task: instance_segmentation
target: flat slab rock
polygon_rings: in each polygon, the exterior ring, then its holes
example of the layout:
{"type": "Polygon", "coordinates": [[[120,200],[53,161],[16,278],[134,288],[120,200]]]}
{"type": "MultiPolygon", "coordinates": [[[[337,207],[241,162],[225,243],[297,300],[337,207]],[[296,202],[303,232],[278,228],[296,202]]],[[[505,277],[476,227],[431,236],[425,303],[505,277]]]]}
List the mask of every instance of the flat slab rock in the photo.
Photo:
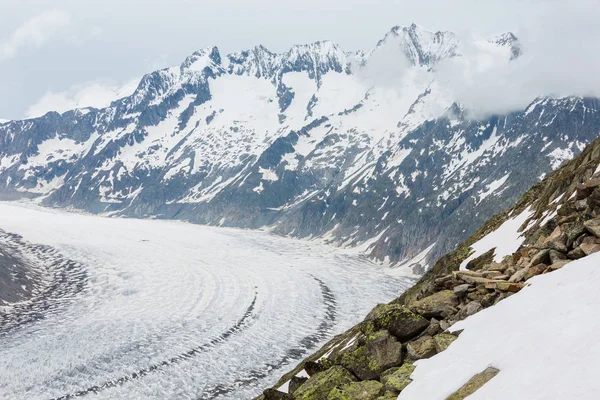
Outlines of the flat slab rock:
{"type": "Polygon", "coordinates": [[[480,373],[472,377],[472,378],[453,394],[446,398],[446,400],[462,400],[466,398],[475,392],[482,387],[499,373],[499,369],[493,367],[489,367],[480,373]]]}

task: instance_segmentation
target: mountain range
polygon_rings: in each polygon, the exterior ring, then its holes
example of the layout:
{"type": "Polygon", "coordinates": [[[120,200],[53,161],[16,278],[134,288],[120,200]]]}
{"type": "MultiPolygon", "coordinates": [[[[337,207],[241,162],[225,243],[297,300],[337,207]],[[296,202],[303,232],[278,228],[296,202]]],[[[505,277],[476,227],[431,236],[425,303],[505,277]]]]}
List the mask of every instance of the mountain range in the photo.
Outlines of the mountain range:
{"type": "Polygon", "coordinates": [[[508,207],[534,183],[585,148],[600,132],[600,104],[596,98],[568,97],[537,97],[524,109],[496,115],[475,116],[458,101],[456,92],[437,72],[456,60],[497,64],[517,63],[524,50],[512,32],[486,39],[463,39],[451,32],[430,32],[415,25],[394,28],[372,49],[365,52],[345,52],[337,44],[327,41],[293,47],[278,55],[262,46],[223,56],[216,47],[208,47],[187,57],[180,65],[146,74],[131,95],[114,101],[107,108],[79,108],[60,114],[52,111],[39,118],[0,123],[0,199],[34,199],[41,204],[115,216],[180,219],[203,224],[268,230],[276,234],[321,240],[335,245],[359,248],[370,257],[412,274],[422,274],[433,261],[462,242],[496,211],[508,207]]]}

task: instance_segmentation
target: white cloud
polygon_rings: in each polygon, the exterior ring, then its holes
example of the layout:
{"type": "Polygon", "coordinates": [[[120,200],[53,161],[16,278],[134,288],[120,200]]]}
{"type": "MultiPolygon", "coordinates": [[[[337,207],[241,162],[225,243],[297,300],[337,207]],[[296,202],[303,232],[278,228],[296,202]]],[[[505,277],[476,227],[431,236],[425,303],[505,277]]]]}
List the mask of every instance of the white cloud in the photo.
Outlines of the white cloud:
{"type": "Polygon", "coordinates": [[[58,92],[48,91],[34,104],[27,109],[26,114],[26,118],[33,118],[41,116],[50,111],[56,111],[60,113],[73,109],[87,107],[101,108],[109,106],[112,101],[131,95],[137,87],[140,79],[134,79],[123,85],[113,85],[96,82],[91,82],[71,87],[69,90],[58,92]]]}
{"type": "Polygon", "coordinates": [[[0,41],[0,60],[14,57],[22,48],[29,47],[39,47],[45,44],[53,34],[70,23],[70,15],[64,11],[56,10],[51,10],[42,13],[31,18],[26,21],[19,27],[6,39],[0,41]]]}
{"type": "Polygon", "coordinates": [[[464,57],[448,60],[437,67],[436,75],[438,79],[447,83],[459,102],[472,112],[475,118],[495,113],[500,114],[524,108],[538,96],[550,96],[559,97],[572,95],[600,97],[600,81],[597,76],[600,69],[600,54],[598,47],[600,40],[600,27],[597,23],[600,18],[600,8],[595,0],[578,0],[579,7],[574,7],[570,4],[551,3],[541,12],[535,25],[521,29],[516,33],[522,43],[523,53],[519,58],[509,63],[499,61],[487,62],[497,55],[475,48],[467,48],[463,50],[464,57]]]}

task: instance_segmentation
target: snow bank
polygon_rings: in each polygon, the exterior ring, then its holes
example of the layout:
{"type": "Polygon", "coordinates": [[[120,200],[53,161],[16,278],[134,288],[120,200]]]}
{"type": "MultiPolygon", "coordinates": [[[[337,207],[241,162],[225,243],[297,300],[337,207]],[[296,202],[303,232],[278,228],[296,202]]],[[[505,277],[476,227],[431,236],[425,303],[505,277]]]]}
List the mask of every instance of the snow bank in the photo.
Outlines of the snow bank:
{"type": "Polygon", "coordinates": [[[462,270],[466,269],[467,263],[485,253],[491,249],[496,247],[494,261],[499,262],[507,255],[511,254],[517,250],[524,240],[519,232],[519,228],[532,214],[531,210],[528,208],[518,215],[506,221],[497,229],[482,238],[470,247],[475,251],[470,256],[461,263],[460,268],[462,270]]]}
{"type": "Polygon", "coordinates": [[[521,399],[562,399],[595,400],[600,398],[599,362],[600,344],[595,335],[600,329],[600,320],[594,316],[600,311],[600,292],[592,282],[600,281],[600,253],[574,262],[553,273],[539,276],[531,280],[531,285],[518,294],[455,325],[453,329],[464,329],[463,333],[447,350],[431,359],[420,361],[412,377],[414,381],[399,395],[398,400],[444,399],[458,389],[474,375],[491,365],[501,370],[499,374],[471,396],[468,400],[521,399]]]}

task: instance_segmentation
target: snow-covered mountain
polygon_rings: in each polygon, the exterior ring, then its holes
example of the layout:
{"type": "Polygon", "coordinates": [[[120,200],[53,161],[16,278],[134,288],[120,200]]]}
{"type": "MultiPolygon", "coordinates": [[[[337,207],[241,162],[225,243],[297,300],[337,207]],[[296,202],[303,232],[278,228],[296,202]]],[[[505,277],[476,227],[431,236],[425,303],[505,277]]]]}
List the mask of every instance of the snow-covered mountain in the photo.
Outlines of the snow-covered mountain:
{"type": "Polygon", "coordinates": [[[510,63],[521,55],[519,41],[510,33],[483,40],[462,41],[451,32],[429,32],[415,26],[393,28],[371,51],[348,53],[330,41],[297,46],[279,55],[261,47],[223,56],[215,46],[197,51],[177,66],[144,75],[134,93],[102,109],[84,108],[0,125],[0,196],[5,199],[34,197],[46,205],[75,208],[114,215],[183,219],[205,224],[268,229],[278,234],[322,239],[340,245],[361,247],[372,257],[408,267],[419,274],[431,259],[458,244],[499,208],[507,207],[533,183],[582,149],[600,132],[600,105],[594,98],[537,98],[524,110],[473,121],[455,101],[457,96],[435,72],[440,63],[466,56],[484,59],[488,63],[510,63]]]}

